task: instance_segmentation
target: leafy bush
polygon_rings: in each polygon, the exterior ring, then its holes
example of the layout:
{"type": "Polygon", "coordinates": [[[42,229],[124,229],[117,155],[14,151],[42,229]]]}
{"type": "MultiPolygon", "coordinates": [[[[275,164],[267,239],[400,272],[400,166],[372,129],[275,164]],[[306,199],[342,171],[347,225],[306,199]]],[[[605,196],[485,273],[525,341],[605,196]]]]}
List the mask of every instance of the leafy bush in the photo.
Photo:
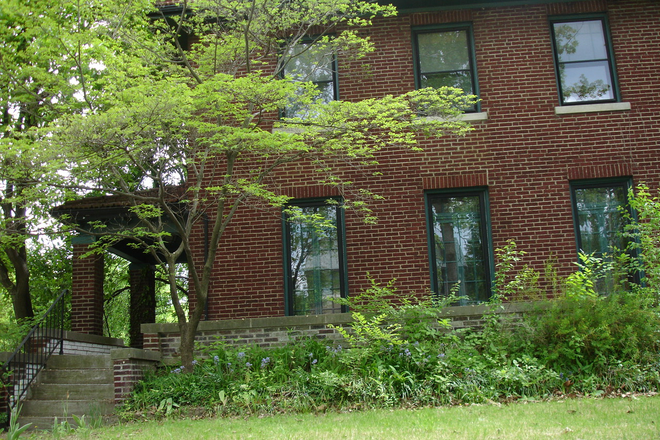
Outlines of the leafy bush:
{"type": "Polygon", "coordinates": [[[636,214],[634,218],[627,212],[623,212],[628,218],[629,224],[626,228],[626,235],[629,240],[630,253],[638,256],[629,263],[633,270],[640,272],[643,277],[643,283],[640,287],[654,297],[655,301],[660,300],[660,189],[657,195],[652,195],[650,189],[644,184],[639,184],[635,190],[631,190],[629,196],[629,204],[636,214]]]}
{"type": "Polygon", "coordinates": [[[523,324],[515,330],[511,350],[515,352],[523,352],[536,358],[558,372],[579,371],[605,376],[611,367],[625,361],[642,365],[657,362],[660,351],[660,318],[656,309],[648,306],[648,302],[643,295],[624,292],[617,292],[604,297],[581,296],[577,297],[569,296],[554,300],[526,316],[523,324]]]}

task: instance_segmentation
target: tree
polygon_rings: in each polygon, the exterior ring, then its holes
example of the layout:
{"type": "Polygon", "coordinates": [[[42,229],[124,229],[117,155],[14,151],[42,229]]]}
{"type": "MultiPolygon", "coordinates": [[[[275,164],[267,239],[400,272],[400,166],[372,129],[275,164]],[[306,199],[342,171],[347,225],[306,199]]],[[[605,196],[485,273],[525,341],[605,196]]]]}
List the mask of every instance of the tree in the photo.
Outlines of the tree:
{"type": "MultiPolygon", "coordinates": [[[[328,100],[322,73],[334,57],[358,59],[373,48],[355,29],[369,25],[374,17],[394,15],[393,7],[352,0],[197,0],[189,4],[184,1],[174,15],[151,13],[151,21],[137,15],[130,18],[112,13],[100,24],[112,34],[113,57],[104,60],[102,105],[90,100],[91,111],[59,119],[40,140],[67,158],[67,187],[115,197],[127,208],[125,221],[78,224],[78,228],[96,236],[99,252],[123,239],[146,251],[167,270],[171,296],[181,334],[181,364],[191,369],[195,331],[203,315],[215,261],[223,250],[218,243],[237,212],[251,203],[283,208],[291,198],[276,185],[278,172],[293,164],[300,164],[320,183],[337,187],[344,194],[343,207],[361,211],[366,221],[372,220],[367,201],[372,195],[367,188],[352,188],[342,171],[346,165],[374,166],[377,153],[384,148],[417,148],[417,133],[438,136],[446,132],[465,133],[469,127],[456,117],[475,101],[456,88],[427,89],[358,102],[328,100]],[[177,261],[186,260],[194,302],[187,311],[177,288],[177,261]],[[205,255],[193,252],[194,234],[206,217],[210,226],[205,255]]],[[[288,217],[314,224],[320,219],[291,209],[288,217]]]]}
{"type": "Polygon", "coordinates": [[[99,19],[108,13],[96,1],[63,2],[56,0],[5,0],[0,11],[0,39],[4,42],[0,48],[0,285],[12,298],[15,317],[19,320],[32,317],[34,313],[30,291],[30,271],[27,246],[27,239],[47,232],[44,227],[50,225],[48,209],[63,200],[64,195],[56,191],[59,166],[56,152],[46,150],[39,144],[37,130],[42,129],[62,115],[90,111],[100,104],[100,88],[96,87],[102,70],[98,60],[103,59],[104,48],[97,34],[99,19]]]}

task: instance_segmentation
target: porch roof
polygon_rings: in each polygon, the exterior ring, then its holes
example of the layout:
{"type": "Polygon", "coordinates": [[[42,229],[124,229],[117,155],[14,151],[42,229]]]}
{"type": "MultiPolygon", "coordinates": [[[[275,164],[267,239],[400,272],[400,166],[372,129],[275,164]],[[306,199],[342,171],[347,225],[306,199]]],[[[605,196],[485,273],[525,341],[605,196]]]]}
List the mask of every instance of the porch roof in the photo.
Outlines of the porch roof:
{"type": "MultiPolygon", "coordinates": [[[[83,236],[93,237],[102,233],[95,234],[93,223],[100,222],[107,226],[104,231],[118,230],[138,223],[137,216],[129,210],[139,200],[151,204],[164,199],[166,203],[173,205],[179,205],[181,210],[185,210],[185,202],[182,201],[185,193],[185,187],[170,187],[163,198],[159,198],[157,189],[138,192],[138,200],[134,197],[122,194],[90,197],[84,197],[80,199],[68,201],[52,209],[51,215],[66,224],[73,226],[76,231],[83,236]]],[[[151,254],[135,247],[136,240],[125,239],[114,244],[107,250],[134,263],[156,264],[156,260],[151,254]]],[[[181,238],[171,229],[167,245],[168,249],[174,250],[181,242],[181,238]]]]}

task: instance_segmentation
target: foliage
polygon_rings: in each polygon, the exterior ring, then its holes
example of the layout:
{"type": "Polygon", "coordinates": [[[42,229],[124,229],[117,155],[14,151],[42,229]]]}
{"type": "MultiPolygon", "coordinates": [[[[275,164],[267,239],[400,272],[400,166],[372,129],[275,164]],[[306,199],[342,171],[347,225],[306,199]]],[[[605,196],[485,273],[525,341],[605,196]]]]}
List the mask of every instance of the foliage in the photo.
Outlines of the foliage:
{"type": "Polygon", "coordinates": [[[0,12],[0,39],[4,42],[0,49],[0,77],[4,78],[0,86],[0,285],[3,291],[12,297],[14,313],[18,320],[34,316],[30,287],[29,237],[56,233],[49,215],[50,208],[63,201],[66,196],[58,184],[59,153],[43,146],[38,142],[36,130],[45,127],[63,114],[79,113],[87,109],[90,98],[102,92],[89,84],[97,76],[99,61],[102,57],[94,35],[94,24],[90,14],[99,6],[92,2],[63,3],[50,0],[6,0],[0,12]]]}
{"type": "Polygon", "coordinates": [[[523,324],[511,335],[513,346],[509,348],[515,352],[523,352],[536,358],[545,365],[565,375],[577,373],[606,377],[625,364],[629,366],[657,365],[660,348],[660,316],[658,310],[648,307],[647,299],[635,293],[618,292],[604,297],[585,296],[569,296],[557,299],[526,316],[523,324]]]}
{"type": "Polygon", "coordinates": [[[19,323],[14,320],[13,316],[4,320],[0,321],[0,351],[5,352],[13,352],[18,346],[27,334],[33,325],[33,319],[26,319],[19,323]]]}
{"type": "MultiPolygon", "coordinates": [[[[65,245],[57,245],[53,243],[44,243],[38,240],[27,240],[27,259],[30,269],[31,302],[34,310],[34,317],[17,320],[9,295],[0,295],[0,351],[14,351],[31,328],[50,306],[63,289],[71,289],[71,272],[70,268],[71,260],[70,249],[65,245]]],[[[65,306],[64,309],[68,315],[71,306],[65,306]]],[[[64,322],[69,324],[69,319],[65,316],[64,322]]],[[[68,295],[66,300],[71,301],[68,295]]]]}
{"type": "Polygon", "coordinates": [[[516,265],[520,263],[526,254],[526,252],[518,249],[516,242],[510,238],[503,247],[495,250],[496,258],[496,265],[493,302],[505,300],[510,301],[514,301],[526,299],[539,299],[540,295],[539,280],[540,274],[526,264],[517,270],[516,265]]]}
{"type": "Polygon", "coordinates": [[[639,184],[635,190],[631,189],[629,196],[630,207],[636,213],[635,217],[624,211],[629,223],[626,229],[626,235],[629,239],[630,254],[638,256],[631,263],[632,269],[642,275],[643,283],[641,287],[655,297],[657,302],[660,292],[660,193],[653,195],[647,185],[639,184]]]}
{"type": "Polygon", "coordinates": [[[31,423],[24,425],[19,425],[18,420],[21,410],[21,406],[19,405],[12,409],[12,410],[9,422],[9,427],[7,428],[7,432],[6,436],[7,440],[14,440],[20,438],[21,434],[31,427],[31,423]]]}
{"type": "Polygon", "coordinates": [[[37,314],[47,309],[58,295],[64,290],[71,290],[72,284],[72,251],[69,238],[59,239],[48,238],[44,239],[32,239],[28,241],[28,263],[30,267],[30,287],[33,306],[37,314]]]}
{"type": "Polygon", "coordinates": [[[570,274],[566,279],[565,283],[566,289],[565,295],[570,298],[585,298],[585,297],[598,298],[599,294],[596,289],[598,281],[609,276],[614,268],[614,263],[603,258],[595,256],[595,253],[587,254],[581,252],[578,254],[579,260],[578,264],[579,270],[570,274]]]}

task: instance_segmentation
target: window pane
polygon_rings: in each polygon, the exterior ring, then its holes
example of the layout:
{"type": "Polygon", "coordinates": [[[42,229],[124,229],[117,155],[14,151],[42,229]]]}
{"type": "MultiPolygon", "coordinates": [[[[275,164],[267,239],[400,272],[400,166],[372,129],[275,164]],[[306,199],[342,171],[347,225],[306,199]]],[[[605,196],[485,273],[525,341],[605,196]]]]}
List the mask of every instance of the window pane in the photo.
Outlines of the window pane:
{"type": "Polygon", "coordinates": [[[456,197],[432,196],[430,205],[433,225],[433,245],[435,282],[439,294],[448,295],[457,282],[460,282],[459,295],[468,296],[468,302],[484,301],[488,298],[489,290],[489,278],[487,270],[485,238],[482,233],[483,217],[479,195],[456,197]]]}
{"type": "MultiPolygon", "coordinates": [[[[334,55],[327,47],[319,43],[312,44],[299,44],[292,48],[287,55],[288,61],[284,70],[284,76],[290,80],[302,82],[313,82],[317,87],[319,91],[316,99],[322,103],[327,103],[333,101],[336,97],[336,85],[334,73],[334,55]]],[[[314,116],[307,105],[303,105],[294,99],[291,99],[284,112],[287,117],[298,117],[305,118],[314,116]]]]}
{"type": "Polygon", "coordinates": [[[598,257],[606,253],[611,253],[614,248],[623,249],[624,241],[621,235],[623,231],[623,217],[619,208],[626,205],[626,191],[624,185],[616,186],[588,188],[575,188],[575,197],[577,208],[581,250],[586,253],[595,253],[598,257]]]}
{"type": "Polygon", "coordinates": [[[554,23],[555,38],[559,62],[582,61],[604,59],[608,59],[607,50],[602,23],[599,19],[594,21],[584,21],[565,23],[554,23]]]}
{"type": "Polygon", "coordinates": [[[470,68],[467,33],[465,30],[452,31],[432,33],[423,33],[418,35],[420,66],[421,73],[432,72],[442,72],[471,69],[470,68]]]}
{"type": "Polygon", "coordinates": [[[472,94],[472,79],[470,74],[467,70],[463,72],[452,72],[432,74],[422,74],[420,84],[421,88],[429,87],[438,88],[445,86],[450,87],[454,87],[462,89],[465,93],[472,94]]]}
{"type": "Polygon", "coordinates": [[[561,83],[564,102],[573,102],[603,100],[609,100],[614,99],[612,80],[610,73],[608,61],[596,61],[594,62],[586,62],[565,64],[560,66],[561,78],[561,83]]]}
{"type": "MultiPolygon", "coordinates": [[[[452,87],[461,89],[467,94],[475,94],[477,90],[476,85],[476,78],[471,56],[470,28],[459,29],[430,32],[421,31],[413,35],[418,59],[416,63],[416,85],[420,88],[433,87],[431,88],[452,87]]],[[[478,106],[473,105],[465,107],[464,111],[475,111],[478,106]]]]}
{"type": "Polygon", "coordinates": [[[310,81],[314,82],[325,81],[332,81],[333,77],[333,55],[320,45],[315,45],[311,48],[309,44],[300,44],[291,49],[289,56],[291,57],[286,66],[285,75],[295,81],[310,81]]]}
{"type": "Polygon", "coordinates": [[[333,313],[341,312],[341,306],[328,299],[341,297],[341,284],[339,251],[337,208],[333,206],[308,206],[295,208],[307,216],[316,215],[314,223],[299,221],[292,221],[288,222],[290,294],[294,315],[333,313]]]}

